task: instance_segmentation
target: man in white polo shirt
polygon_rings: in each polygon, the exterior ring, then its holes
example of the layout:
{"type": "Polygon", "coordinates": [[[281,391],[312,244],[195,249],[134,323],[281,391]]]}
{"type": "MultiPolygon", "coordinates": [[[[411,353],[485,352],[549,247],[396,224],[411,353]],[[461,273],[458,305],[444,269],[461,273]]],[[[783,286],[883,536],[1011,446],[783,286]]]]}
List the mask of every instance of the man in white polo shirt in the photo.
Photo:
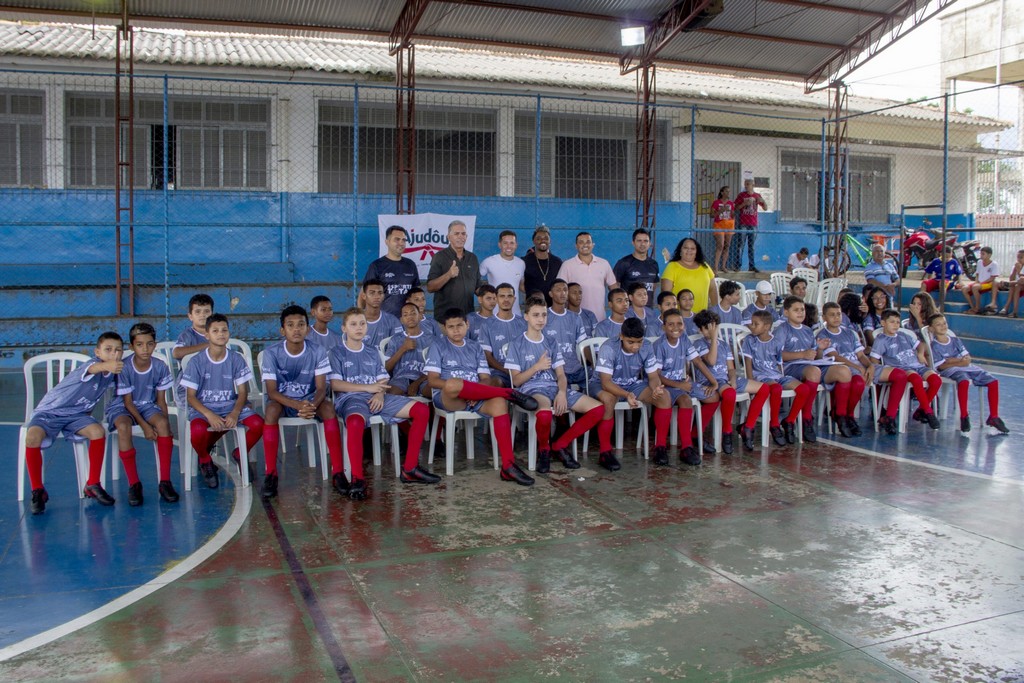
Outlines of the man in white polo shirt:
{"type": "Polygon", "coordinates": [[[510,230],[503,230],[499,236],[499,253],[488,257],[481,262],[480,269],[481,276],[491,285],[495,287],[503,283],[512,284],[515,289],[515,300],[512,310],[514,315],[521,316],[521,312],[519,295],[520,285],[525,273],[525,263],[522,259],[515,256],[517,245],[517,239],[515,233],[510,230]]]}
{"type": "Polygon", "coordinates": [[[591,311],[599,322],[605,318],[605,304],[608,290],[619,287],[611,266],[607,260],[593,255],[593,240],[589,232],[580,232],[576,237],[577,255],[564,261],[558,273],[560,279],[580,284],[582,291],[581,308],[591,311]]]}

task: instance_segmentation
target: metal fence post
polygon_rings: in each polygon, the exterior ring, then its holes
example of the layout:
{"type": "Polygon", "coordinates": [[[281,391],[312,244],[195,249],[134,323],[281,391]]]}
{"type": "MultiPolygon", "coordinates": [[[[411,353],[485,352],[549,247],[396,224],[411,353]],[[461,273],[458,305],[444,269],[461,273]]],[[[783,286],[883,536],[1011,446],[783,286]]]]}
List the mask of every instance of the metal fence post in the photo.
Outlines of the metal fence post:
{"type": "MultiPolygon", "coordinates": [[[[827,137],[827,119],[821,118],[821,152],[820,156],[821,162],[818,178],[819,212],[820,227],[819,236],[819,271],[828,277],[825,267],[825,245],[829,244],[830,235],[826,235],[828,222],[826,218],[825,201],[825,184],[827,137]]],[[[832,256],[832,264],[838,263],[839,254],[835,252],[832,256]]],[[[780,188],[781,193],[781,181],[780,188]]]]}
{"type": "Polygon", "coordinates": [[[688,213],[688,226],[691,232],[696,229],[695,216],[696,218],[696,174],[695,170],[696,166],[695,139],[696,107],[691,105],[690,158],[689,174],[690,178],[689,208],[688,213]]]}
{"type": "MultiPolygon", "coordinates": [[[[944,249],[947,237],[948,221],[948,183],[949,161],[949,96],[948,91],[943,98],[943,169],[942,192],[942,249],[944,249]]],[[[945,287],[943,281],[939,288],[939,309],[944,313],[945,295],[945,287]]],[[[941,271],[944,277],[945,268],[944,264],[941,271]]]]}
{"type": "Polygon", "coordinates": [[[541,95],[537,94],[536,98],[535,121],[534,162],[534,194],[535,214],[534,227],[539,226],[541,222],[540,215],[541,173],[542,164],[541,155],[541,116],[542,108],[541,95]]]}
{"type": "Polygon", "coordinates": [[[163,153],[162,183],[163,195],[163,282],[164,304],[164,339],[171,339],[170,320],[169,268],[169,169],[170,161],[168,157],[169,153],[169,84],[168,74],[163,75],[162,115],[163,137],[162,141],[163,153]]]}
{"type": "Polygon", "coordinates": [[[357,249],[358,237],[358,227],[360,207],[359,194],[359,91],[359,85],[354,83],[353,108],[353,156],[352,160],[353,168],[353,205],[352,228],[352,273],[353,295],[357,297],[358,288],[357,283],[357,263],[358,253],[357,249]]]}

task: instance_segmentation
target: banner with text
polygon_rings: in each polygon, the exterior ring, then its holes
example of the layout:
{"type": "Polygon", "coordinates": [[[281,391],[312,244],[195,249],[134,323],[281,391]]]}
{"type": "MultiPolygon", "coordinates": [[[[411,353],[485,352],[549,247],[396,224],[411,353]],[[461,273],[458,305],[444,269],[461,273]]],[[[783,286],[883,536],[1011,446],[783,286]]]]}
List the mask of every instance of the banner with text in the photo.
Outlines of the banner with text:
{"type": "Polygon", "coordinates": [[[448,246],[447,232],[449,224],[457,219],[466,225],[468,236],[465,249],[473,252],[476,216],[468,215],[464,216],[424,213],[407,215],[378,215],[379,235],[379,256],[387,255],[387,247],[385,237],[388,228],[395,225],[405,228],[410,237],[403,255],[417,265],[421,281],[426,282],[433,255],[448,246]]]}

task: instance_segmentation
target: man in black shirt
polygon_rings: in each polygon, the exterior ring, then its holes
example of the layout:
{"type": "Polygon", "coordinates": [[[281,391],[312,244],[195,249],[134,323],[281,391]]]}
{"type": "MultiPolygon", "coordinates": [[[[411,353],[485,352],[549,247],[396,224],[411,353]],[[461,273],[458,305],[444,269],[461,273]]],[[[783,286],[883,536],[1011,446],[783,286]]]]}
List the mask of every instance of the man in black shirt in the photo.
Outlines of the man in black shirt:
{"type": "Polygon", "coordinates": [[[400,319],[402,307],[409,291],[420,284],[417,266],[412,260],[403,256],[408,240],[408,232],[400,226],[394,225],[387,229],[385,239],[389,253],[371,262],[362,281],[379,280],[383,283],[385,297],[380,309],[400,319]]]}
{"type": "Polygon", "coordinates": [[[434,255],[431,262],[426,289],[433,294],[433,312],[436,320],[451,308],[459,308],[465,315],[474,310],[475,294],[478,286],[483,284],[478,259],[473,253],[465,249],[468,236],[466,225],[457,219],[448,226],[448,236],[449,246],[434,255]]]}
{"type": "Polygon", "coordinates": [[[523,259],[525,263],[525,272],[521,287],[521,291],[527,296],[536,291],[541,291],[548,300],[548,305],[551,305],[549,292],[562,264],[562,260],[550,252],[550,231],[543,223],[533,232],[533,248],[523,259]]]}
{"type": "Polygon", "coordinates": [[[652,308],[656,307],[656,294],[660,289],[660,270],[656,259],[649,257],[648,252],[650,245],[650,232],[643,228],[638,228],[633,232],[632,241],[634,248],[634,252],[619,259],[613,268],[614,275],[620,286],[628,291],[630,285],[637,282],[642,283],[648,291],[648,306],[652,308]]]}

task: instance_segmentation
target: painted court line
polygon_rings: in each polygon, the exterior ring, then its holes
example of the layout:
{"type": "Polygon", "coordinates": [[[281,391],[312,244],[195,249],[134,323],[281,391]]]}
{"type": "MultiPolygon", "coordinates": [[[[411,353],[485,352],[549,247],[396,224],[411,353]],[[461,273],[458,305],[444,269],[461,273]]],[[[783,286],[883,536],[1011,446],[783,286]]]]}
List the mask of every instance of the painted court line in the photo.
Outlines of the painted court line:
{"type": "Polygon", "coordinates": [[[227,467],[221,466],[222,470],[230,474],[235,485],[235,503],[231,514],[226,522],[209,541],[172,568],[139,587],[77,618],[0,650],[0,663],[77,631],[111,615],[151,594],[188,573],[221,549],[237,532],[248,515],[252,500],[252,486],[242,489],[240,478],[227,467]]]}

